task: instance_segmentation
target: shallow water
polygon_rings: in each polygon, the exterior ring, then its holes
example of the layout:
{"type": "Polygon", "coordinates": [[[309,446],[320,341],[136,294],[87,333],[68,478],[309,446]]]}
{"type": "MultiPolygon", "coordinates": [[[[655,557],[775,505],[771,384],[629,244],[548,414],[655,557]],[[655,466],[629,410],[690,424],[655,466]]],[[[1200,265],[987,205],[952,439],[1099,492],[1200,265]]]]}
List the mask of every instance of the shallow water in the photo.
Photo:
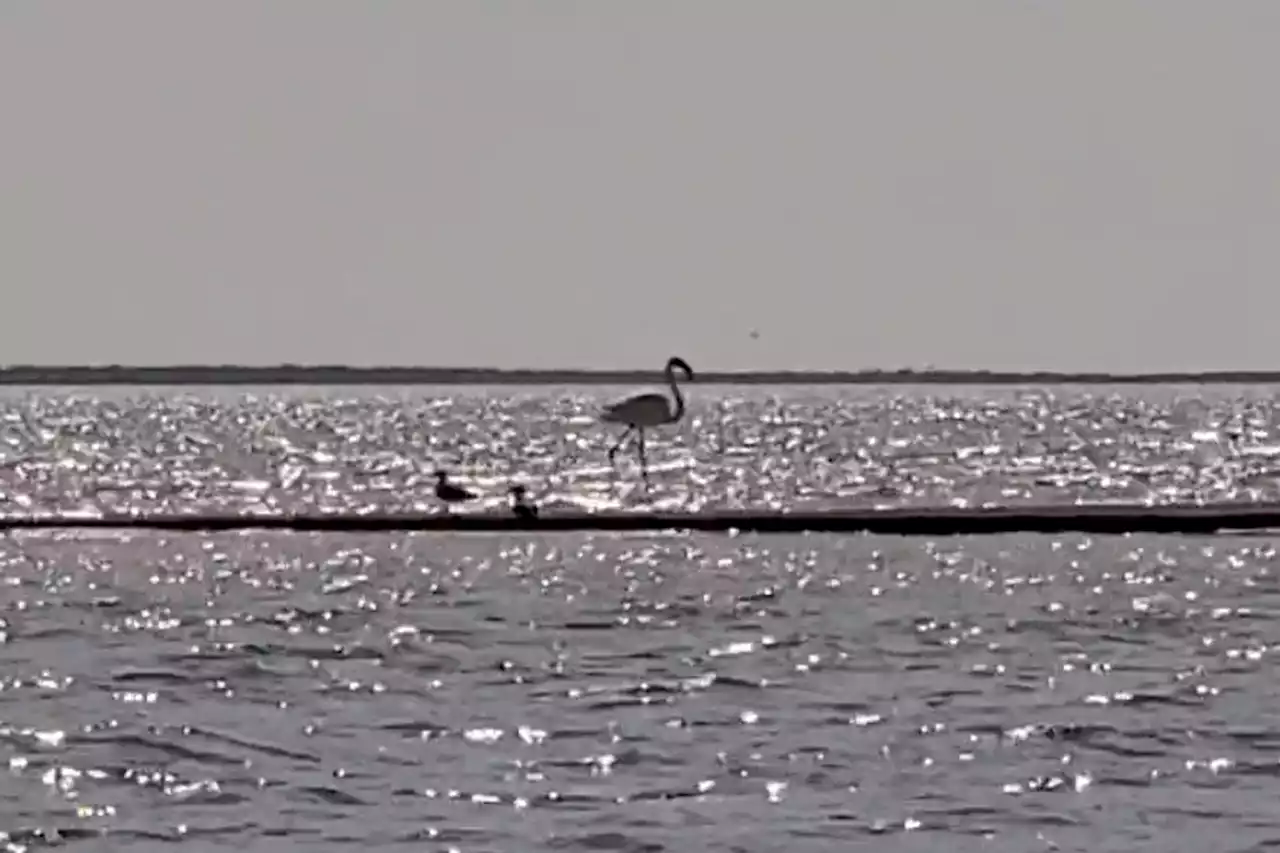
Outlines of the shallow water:
{"type": "Polygon", "coordinates": [[[606,453],[618,431],[595,422],[601,403],[635,389],[453,389],[336,389],[231,391],[151,390],[48,395],[10,391],[0,397],[0,498],[15,511],[117,507],[241,510],[306,509],[435,509],[431,472],[441,466],[502,504],[508,484],[523,481],[543,504],[679,508],[1051,503],[1108,500],[1164,502],[1280,498],[1275,468],[1280,449],[1277,389],[980,389],[825,388],[784,391],[694,387],[687,419],[647,438],[653,488],[642,490],[634,457],[623,455],[615,469],[606,453]]]}
{"type": "MultiPolygon", "coordinates": [[[[517,535],[58,535],[0,537],[0,774],[0,827],[18,849],[212,849],[637,850],[1250,850],[1280,842],[1274,778],[1280,771],[1280,721],[1272,649],[1279,642],[1275,539],[1268,537],[989,537],[934,540],[867,536],[517,535]]],[[[1105,499],[1125,494],[1212,499],[1270,493],[1271,396],[1266,389],[1196,400],[1175,389],[1128,396],[974,390],[945,398],[826,390],[729,403],[721,452],[716,395],[694,399],[703,426],[650,442],[655,463],[697,460],[655,472],[657,498],[707,504],[755,498],[911,502],[1105,499]],[[1060,488],[1035,481],[1073,471],[1082,479],[1060,488]],[[1245,430],[1239,441],[1207,434],[1223,427],[1245,430]],[[1035,474],[1017,454],[1039,455],[1035,474]]],[[[496,397],[449,389],[450,403],[416,390],[384,403],[318,391],[245,401],[228,392],[70,400],[12,394],[0,404],[6,424],[3,481],[10,511],[103,504],[241,507],[394,503],[429,502],[431,467],[453,464],[499,493],[512,469],[568,498],[631,503],[644,498],[600,469],[607,445],[589,425],[570,440],[550,413],[583,411],[580,395],[496,397]]]]}

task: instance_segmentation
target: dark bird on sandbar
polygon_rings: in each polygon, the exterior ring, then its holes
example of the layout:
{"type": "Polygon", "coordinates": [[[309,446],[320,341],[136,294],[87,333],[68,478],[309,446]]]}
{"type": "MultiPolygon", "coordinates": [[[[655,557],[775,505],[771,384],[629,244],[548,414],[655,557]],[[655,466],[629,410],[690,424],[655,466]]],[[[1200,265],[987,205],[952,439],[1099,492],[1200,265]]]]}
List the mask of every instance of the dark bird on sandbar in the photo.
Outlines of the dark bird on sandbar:
{"type": "Polygon", "coordinates": [[[437,482],[435,493],[438,498],[447,504],[459,503],[471,501],[477,498],[476,494],[464,488],[448,482],[448,473],[443,471],[435,471],[437,482]]]}
{"type": "Polygon", "coordinates": [[[525,486],[521,485],[515,485],[509,488],[511,499],[511,508],[516,517],[524,519],[536,518],[538,515],[538,508],[534,505],[526,502],[526,496],[527,490],[525,486]]]}

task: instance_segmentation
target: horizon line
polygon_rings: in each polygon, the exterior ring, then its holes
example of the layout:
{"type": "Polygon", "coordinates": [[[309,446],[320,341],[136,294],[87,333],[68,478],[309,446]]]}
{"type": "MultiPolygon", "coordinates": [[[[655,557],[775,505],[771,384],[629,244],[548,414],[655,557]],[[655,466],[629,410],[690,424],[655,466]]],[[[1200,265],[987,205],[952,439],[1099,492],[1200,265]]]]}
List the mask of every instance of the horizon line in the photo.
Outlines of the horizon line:
{"type": "MultiPolygon", "coordinates": [[[[93,385],[269,385],[292,384],[331,385],[456,385],[639,384],[662,380],[663,371],[654,369],[598,368],[509,368],[470,366],[364,366],[284,363],[276,365],[194,364],[146,365],[98,364],[76,365],[0,364],[0,385],[56,386],[93,385]]],[[[1280,384],[1280,370],[1131,371],[1001,370],[982,368],[929,368],[797,369],[758,369],[699,371],[696,378],[707,384],[908,384],[925,385],[994,384],[1280,384]]]]}

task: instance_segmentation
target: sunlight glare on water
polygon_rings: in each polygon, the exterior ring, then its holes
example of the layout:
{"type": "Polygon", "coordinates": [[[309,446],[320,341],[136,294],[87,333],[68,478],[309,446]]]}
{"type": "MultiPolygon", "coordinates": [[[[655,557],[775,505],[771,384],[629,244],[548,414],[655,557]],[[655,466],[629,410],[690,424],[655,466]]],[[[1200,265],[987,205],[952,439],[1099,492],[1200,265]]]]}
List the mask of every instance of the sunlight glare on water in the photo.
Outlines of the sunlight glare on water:
{"type": "MultiPolygon", "coordinates": [[[[613,850],[1249,850],[1280,838],[1272,781],[1280,766],[1280,723],[1271,650],[1280,640],[1273,537],[1013,536],[938,539],[859,536],[218,534],[213,536],[50,532],[0,537],[0,808],[10,849],[244,849],[613,850]]],[[[648,499],[625,462],[616,478],[604,457],[610,435],[581,418],[609,394],[577,392],[414,391],[10,393],[1,401],[3,494],[10,512],[132,507],[239,509],[433,507],[431,471],[441,465],[499,502],[511,477],[557,499],[604,506],[868,505],[1274,498],[1274,402],[1269,391],[972,391],[695,392],[691,421],[650,437],[654,490],[648,499]]]]}

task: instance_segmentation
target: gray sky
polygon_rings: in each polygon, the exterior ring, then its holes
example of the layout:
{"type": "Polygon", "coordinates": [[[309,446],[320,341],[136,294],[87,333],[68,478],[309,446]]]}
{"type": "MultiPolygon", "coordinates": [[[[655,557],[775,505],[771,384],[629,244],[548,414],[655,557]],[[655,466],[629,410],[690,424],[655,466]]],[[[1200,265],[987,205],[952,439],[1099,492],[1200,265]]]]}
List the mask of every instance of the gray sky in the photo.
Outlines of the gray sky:
{"type": "Polygon", "coordinates": [[[1280,3],[1099,0],[928,2],[921,0],[365,0],[111,0],[2,0],[0,25],[0,362],[316,362],[656,367],[674,353],[705,369],[954,366],[1103,369],[1280,368],[1280,219],[1280,3]]]}

